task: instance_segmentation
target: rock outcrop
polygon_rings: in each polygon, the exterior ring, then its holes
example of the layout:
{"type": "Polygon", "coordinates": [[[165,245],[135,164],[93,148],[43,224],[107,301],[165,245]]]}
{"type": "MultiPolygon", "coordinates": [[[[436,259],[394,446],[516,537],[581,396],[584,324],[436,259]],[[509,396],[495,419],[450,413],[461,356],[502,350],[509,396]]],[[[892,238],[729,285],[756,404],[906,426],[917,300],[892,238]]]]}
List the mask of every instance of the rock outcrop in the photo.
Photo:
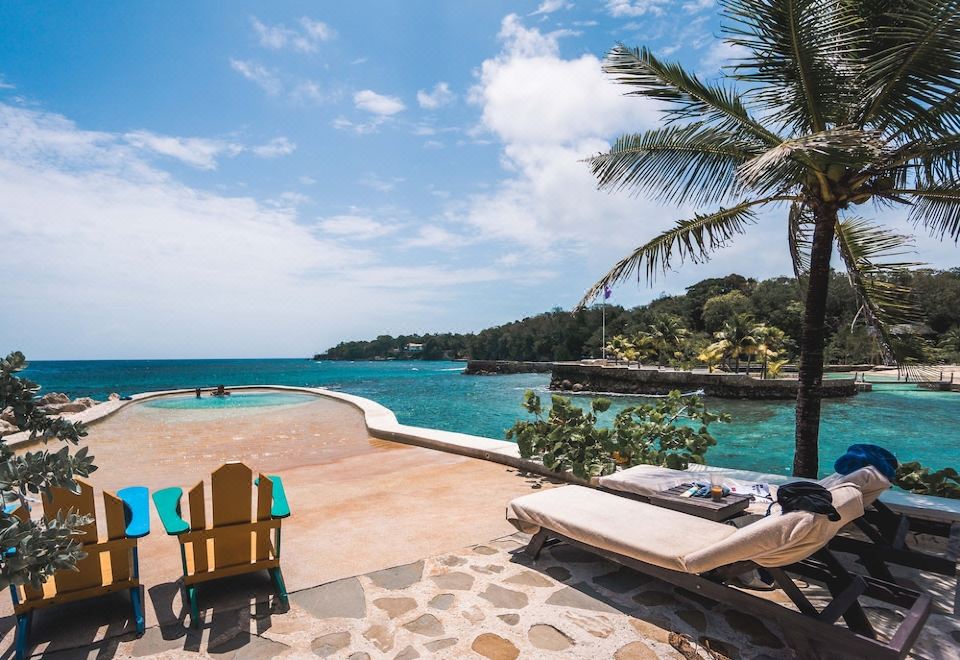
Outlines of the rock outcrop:
{"type": "Polygon", "coordinates": [[[48,393],[41,398],[39,409],[45,414],[49,415],[70,414],[84,411],[98,404],[99,402],[89,397],[82,397],[71,401],[67,395],[62,393],[48,393]]]}

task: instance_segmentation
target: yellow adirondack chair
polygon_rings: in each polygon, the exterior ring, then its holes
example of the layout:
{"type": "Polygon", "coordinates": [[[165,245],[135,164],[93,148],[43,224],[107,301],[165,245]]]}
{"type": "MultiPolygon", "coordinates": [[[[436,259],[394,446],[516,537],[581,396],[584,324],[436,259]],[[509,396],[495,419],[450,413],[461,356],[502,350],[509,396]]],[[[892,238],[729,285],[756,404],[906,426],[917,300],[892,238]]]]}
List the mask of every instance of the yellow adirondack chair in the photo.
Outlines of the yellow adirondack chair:
{"type": "MultiPolygon", "coordinates": [[[[99,541],[93,488],[88,482],[78,479],[79,492],[75,494],[66,489],[52,489],[51,497],[43,496],[42,501],[44,517],[52,520],[61,510],[65,514],[70,511],[93,517],[93,522],[85,527],[78,539],[87,557],[77,563],[76,570],[59,570],[38,589],[25,585],[10,586],[15,613],[17,618],[16,660],[26,657],[29,646],[29,637],[34,611],[59,604],[92,598],[128,589],[132,604],[133,618],[138,634],[144,634],[143,603],[139,580],[139,567],[137,550],[138,538],[149,534],[149,506],[148,493],[145,487],[124,488],[115,494],[103,491],[106,533],[106,539],[99,541]]],[[[19,508],[15,515],[30,515],[19,508]]]]}
{"type": "Polygon", "coordinates": [[[180,505],[182,490],[178,487],[164,489],[153,493],[154,502],[167,534],[177,536],[180,544],[184,584],[191,615],[191,624],[197,628],[200,623],[197,590],[199,584],[212,580],[262,570],[268,570],[276,586],[281,603],[287,605],[287,595],[280,567],[281,520],[290,514],[282,482],[278,476],[267,477],[261,474],[255,482],[250,468],[240,462],[229,462],[212,473],[212,524],[208,527],[204,499],[204,485],[202,481],[188,491],[189,523],[181,517],[180,505]],[[252,491],[255,484],[257,492],[256,509],[252,505],[252,491]]]}

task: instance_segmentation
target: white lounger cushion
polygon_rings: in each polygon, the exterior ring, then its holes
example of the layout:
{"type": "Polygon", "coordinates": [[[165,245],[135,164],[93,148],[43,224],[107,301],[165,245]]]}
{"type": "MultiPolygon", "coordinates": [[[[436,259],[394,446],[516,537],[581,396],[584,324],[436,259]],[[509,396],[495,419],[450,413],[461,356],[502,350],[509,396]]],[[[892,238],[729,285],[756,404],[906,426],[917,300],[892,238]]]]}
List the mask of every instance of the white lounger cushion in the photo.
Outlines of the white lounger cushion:
{"type": "Polygon", "coordinates": [[[693,573],[699,573],[739,561],[752,560],[763,566],[782,566],[804,559],[827,543],[843,525],[863,514],[861,495],[856,486],[845,484],[832,489],[835,506],[842,516],[839,522],[830,522],[825,516],[805,512],[777,513],[742,529],[580,486],[567,486],[514,499],[507,507],[507,519],[522,532],[534,533],[543,527],[593,547],[607,550],[664,568],[693,573]]]}
{"type": "Polygon", "coordinates": [[[835,473],[823,478],[819,483],[829,489],[842,483],[852,483],[860,489],[863,499],[864,508],[870,506],[886,491],[891,488],[891,483],[879,470],[872,466],[868,466],[856,470],[846,475],[835,473]]]}
{"type": "Polygon", "coordinates": [[[599,478],[600,486],[610,489],[647,497],[655,493],[698,479],[703,479],[705,475],[694,475],[687,471],[673,469],[652,465],[637,465],[599,478]]]}
{"type": "Polygon", "coordinates": [[[682,571],[686,569],[682,559],[688,554],[705,549],[736,533],[735,527],[689,515],[580,486],[566,486],[539,493],[519,497],[508,503],[506,519],[521,531],[535,533],[544,527],[593,547],[604,549],[662,567],[682,571]]]}

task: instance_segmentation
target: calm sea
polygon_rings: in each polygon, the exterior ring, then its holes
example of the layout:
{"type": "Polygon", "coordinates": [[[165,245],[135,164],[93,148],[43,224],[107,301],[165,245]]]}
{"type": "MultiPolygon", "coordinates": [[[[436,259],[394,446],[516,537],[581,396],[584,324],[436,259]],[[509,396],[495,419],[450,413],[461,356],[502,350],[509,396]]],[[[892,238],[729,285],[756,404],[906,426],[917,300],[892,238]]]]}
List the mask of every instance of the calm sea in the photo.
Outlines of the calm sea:
{"type": "MultiPolygon", "coordinates": [[[[546,391],[548,376],[543,374],[477,377],[461,375],[463,363],[407,361],[375,362],[315,362],[304,359],[234,360],[34,361],[24,374],[44,386],[42,392],[65,392],[73,397],[86,396],[102,399],[113,391],[125,395],[146,391],[216,385],[263,384],[330,387],[372,399],[392,409],[402,423],[501,438],[514,421],[527,415],[520,406],[525,389],[546,391]]],[[[960,467],[960,394],[885,388],[848,399],[824,401],[821,435],[821,472],[828,472],[834,458],[853,442],[868,442],[889,447],[902,461],[919,460],[934,467],[960,467]]],[[[710,464],[789,474],[792,460],[794,413],[792,402],[753,402],[712,399],[709,406],[732,413],[734,422],[712,426],[719,443],[707,453],[710,464]]],[[[617,397],[607,419],[620,409],[642,399],[617,397]]],[[[576,397],[585,405],[588,397],[576,397]]]]}

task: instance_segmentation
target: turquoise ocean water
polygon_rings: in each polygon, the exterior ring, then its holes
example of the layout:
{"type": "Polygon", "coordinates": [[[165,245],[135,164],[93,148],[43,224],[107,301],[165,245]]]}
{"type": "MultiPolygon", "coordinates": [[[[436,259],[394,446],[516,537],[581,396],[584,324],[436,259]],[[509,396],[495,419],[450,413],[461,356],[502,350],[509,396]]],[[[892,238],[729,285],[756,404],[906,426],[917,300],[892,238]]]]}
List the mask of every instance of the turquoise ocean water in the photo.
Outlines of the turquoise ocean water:
{"type": "MultiPolygon", "coordinates": [[[[478,377],[462,375],[463,362],[315,362],[303,359],[241,360],[48,361],[31,363],[25,375],[43,385],[43,392],[62,391],[74,397],[87,396],[103,399],[112,391],[126,395],[145,391],[227,384],[269,384],[330,387],[375,400],[393,410],[402,423],[501,438],[515,420],[526,416],[520,405],[525,389],[540,390],[547,401],[547,374],[478,377]]],[[[919,460],[934,467],[960,467],[960,394],[919,391],[899,386],[882,386],[875,391],[844,400],[825,400],[821,433],[821,472],[827,472],[835,457],[853,442],[869,442],[889,447],[902,460],[919,460]]],[[[732,413],[733,423],[713,426],[719,444],[707,454],[710,464],[789,474],[792,461],[794,412],[792,402],[763,402],[710,399],[709,406],[732,413]]],[[[611,411],[604,416],[609,420],[616,411],[643,399],[617,396],[611,411]]],[[[589,397],[575,397],[586,406],[589,397]]],[[[240,400],[222,405],[240,405],[240,400]]]]}

